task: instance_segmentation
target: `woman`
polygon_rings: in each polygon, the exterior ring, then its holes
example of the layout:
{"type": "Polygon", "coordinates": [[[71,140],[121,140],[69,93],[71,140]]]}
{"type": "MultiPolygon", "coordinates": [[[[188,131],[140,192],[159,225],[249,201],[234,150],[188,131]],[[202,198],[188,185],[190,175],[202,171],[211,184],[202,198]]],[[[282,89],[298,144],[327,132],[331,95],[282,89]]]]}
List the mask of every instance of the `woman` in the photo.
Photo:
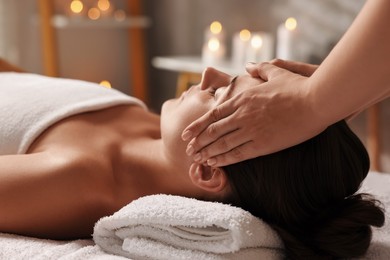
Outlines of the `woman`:
{"type": "Polygon", "coordinates": [[[390,29],[388,25],[388,18],[390,14],[390,0],[372,0],[367,2],[349,29],[314,73],[315,66],[279,61],[273,63],[248,64],[247,68],[248,72],[267,81],[261,88],[251,88],[208,113],[187,127],[183,133],[183,140],[188,141],[193,139],[190,143],[189,155],[198,157],[200,162],[206,162],[210,165],[221,166],[267,154],[283,149],[309,139],[322,131],[328,126],[338,121],[349,117],[390,96],[390,75],[389,71],[390,63],[390,29]]]}
{"type": "MultiPolygon", "coordinates": [[[[204,72],[202,82],[192,87],[179,98],[165,102],[162,109],[161,118],[133,102],[129,104],[125,98],[123,103],[69,116],[52,124],[28,145],[24,154],[4,154],[0,156],[0,231],[47,238],[66,239],[90,236],[95,222],[103,216],[113,213],[133,200],[146,195],[164,193],[234,204],[265,220],[278,231],[285,244],[288,256],[354,256],[363,254],[367,250],[371,237],[371,225],[382,226],[385,216],[374,200],[364,195],[355,194],[367,173],[369,164],[366,151],[358,139],[342,121],[330,127],[318,136],[292,148],[267,156],[220,168],[194,163],[185,153],[186,143],[181,141],[181,133],[188,124],[219,104],[243,91],[246,86],[255,86],[264,83],[259,79],[248,76],[233,77],[208,67],[204,72]],[[188,176],[190,166],[194,168],[188,176]]],[[[49,88],[81,87],[80,90],[73,88],[70,97],[84,95],[82,89],[92,90],[101,86],[83,82],[47,78],[34,75],[1,73],[0,78],[0,104],[7,103],[9,92],[1,90],[5,78],[11,77],[18,82],[11,86],[21,88],[23,92],[33,88],[41,91],[38,95],[55,90],[49,88]],[[44,93],[40,87],[48,82],[50,86],[44,93]]],[[[58,96],[51,96],[56,103],[62,102],[58,96]]],[[[33,115],[38,108],[28,107],[33,115]]]]}

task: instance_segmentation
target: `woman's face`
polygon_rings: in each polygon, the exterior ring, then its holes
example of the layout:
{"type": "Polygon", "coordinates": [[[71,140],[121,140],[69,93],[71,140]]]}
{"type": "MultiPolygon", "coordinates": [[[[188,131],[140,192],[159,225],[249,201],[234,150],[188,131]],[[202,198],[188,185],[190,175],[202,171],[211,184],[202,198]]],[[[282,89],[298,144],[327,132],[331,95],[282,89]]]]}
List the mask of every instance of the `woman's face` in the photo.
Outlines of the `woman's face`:
{"type": "Polygon", "coordinates": [[[194,85],[182,94],[180,98],[168,100],[163,105],[161,113],[161,135],[166,149],[168,149],[168,155],[177,162],[181,161],[185,162],[189,165],[191,161],[190,157],[186,156],[185,150],[187,143],[182,141],[181,136],[182,131],[191,123],[210,110],[233,96],[243,91],[248,87],[258,85],[264,82],[258,78],[254,78],[248,75],[240,76],[235,79],[231,76],[215,69],[211,68],[207,68],[203,73],[202,81],[198,85],[194,85]]]}

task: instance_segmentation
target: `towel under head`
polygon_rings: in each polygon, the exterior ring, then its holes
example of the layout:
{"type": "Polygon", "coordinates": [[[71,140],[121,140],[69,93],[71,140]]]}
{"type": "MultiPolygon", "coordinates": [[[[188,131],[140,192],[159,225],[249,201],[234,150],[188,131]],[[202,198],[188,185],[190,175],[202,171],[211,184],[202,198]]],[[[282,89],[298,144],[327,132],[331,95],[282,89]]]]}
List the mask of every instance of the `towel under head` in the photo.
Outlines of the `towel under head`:
{"type": "Polygon", "coordinates": [[[94,233],[94,241],[108,252],[138,259],[257,259],[265,257],[269,259],[279,259],[282,255],[281,250],[282,244],[275,231],[271,229],[268,225],[245,210],[225,204],[214,202],[208,202],[184,197],[168,195],[151,195],[135,200],[111,216],[102,218],[95,226],[94,233]]]}

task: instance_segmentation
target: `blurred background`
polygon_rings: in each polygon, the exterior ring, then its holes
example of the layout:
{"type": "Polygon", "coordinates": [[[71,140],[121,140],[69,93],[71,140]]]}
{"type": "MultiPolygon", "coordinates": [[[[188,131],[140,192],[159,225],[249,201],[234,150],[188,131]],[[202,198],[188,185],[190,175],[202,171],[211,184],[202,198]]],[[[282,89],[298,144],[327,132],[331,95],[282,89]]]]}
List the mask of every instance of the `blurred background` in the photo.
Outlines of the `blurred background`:
{"type": "MultiPolygon", "coordinates": [[[[179,88],[197,82],[200,71],[207,66],[215,66],[228,73],[242,73],[244,61],[261,61],[269,58],[282,57],[318,64],[322,61],[341,37],[364,4],[364,0],[275,0],[271,1],[261,0],[103,0],[26,0],[22,1],[0,0],[0,56],[30,72],[55,76],[81,79],[109,85],[123,92],[141,98],[157,113],[165,100],[175,97],[179,88]],[[260,45],[256,46],[248,42],[244,53],[237,36],[244,29],[251,33],[253,40],[257,34],[262,40],[260,45]],[[209,26],[217,20],[223,31],[218,37],[218,54],[214,53],[209,41],[214,35],[209,26]],[[284,28],[287,18],[293,18],[296,23],[293,29],[284,28]],[[236,61],[240,51],[243,61],[236,61]]],[[[378,153],[378,169],[390,173],[390,101],[386,100],[376,107],[373,119],[368,112],[364,112],[350,122],[352,128],[366,144],[372,131],[376,132],[380,142],[374,148],[378,153]]]]}

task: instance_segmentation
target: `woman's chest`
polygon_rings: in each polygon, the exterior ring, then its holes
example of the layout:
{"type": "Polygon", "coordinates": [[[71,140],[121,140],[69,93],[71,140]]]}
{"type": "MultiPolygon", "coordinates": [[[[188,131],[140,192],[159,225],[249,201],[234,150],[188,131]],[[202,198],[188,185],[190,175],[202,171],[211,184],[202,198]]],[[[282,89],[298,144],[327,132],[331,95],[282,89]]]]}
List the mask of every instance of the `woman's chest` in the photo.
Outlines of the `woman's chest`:
{"type": "Polygon", "coordinates": [[[120,106],[93,112],[85,113],[70,117],[59,122],[51,126],[36,139],[29,148],[27,153],[31,153],[38,152],[50,149],[73,149],[79,152],[97,152],[104,156],[108,156],[116,150],[120,149],[121,144],[139,140],[145,138],[159,138],[160,134],[159,121],[158,116],[152,114],[139,107],[120,106]]]}

